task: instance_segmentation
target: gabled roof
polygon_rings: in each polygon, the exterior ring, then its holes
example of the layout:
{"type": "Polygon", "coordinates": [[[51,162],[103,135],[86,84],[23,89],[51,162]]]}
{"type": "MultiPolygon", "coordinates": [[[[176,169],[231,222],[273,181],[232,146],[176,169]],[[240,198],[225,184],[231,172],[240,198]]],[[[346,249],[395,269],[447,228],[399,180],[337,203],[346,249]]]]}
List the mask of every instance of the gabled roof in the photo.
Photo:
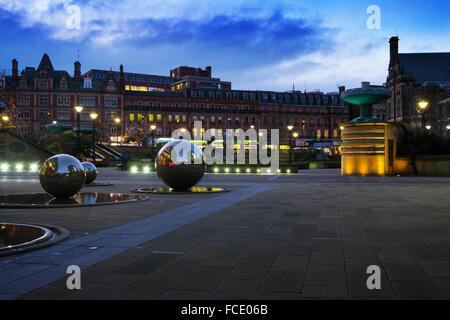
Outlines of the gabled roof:
{"type": "Polygon", "coordinates": [[[409,73],[413,74],[415,83],[420,85],[428,81],[450,81],[450,53],[404,53],[398,55],[400,70],[404,73],[409,73]]]}
{"type": "Polygon", "coordinates": [[[53,72],[54,70],[53,66],[49,57],[45,52],[38,67],[38,70],[46,69],[49,72],[53,72]]]}

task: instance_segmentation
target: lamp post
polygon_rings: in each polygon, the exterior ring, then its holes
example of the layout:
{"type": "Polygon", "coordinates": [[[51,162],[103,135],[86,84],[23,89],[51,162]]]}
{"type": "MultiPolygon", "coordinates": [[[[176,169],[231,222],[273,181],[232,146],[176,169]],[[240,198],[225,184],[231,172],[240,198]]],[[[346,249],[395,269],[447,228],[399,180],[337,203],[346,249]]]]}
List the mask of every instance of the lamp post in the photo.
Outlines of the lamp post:
{"type": "Polygon", "coordinates": [[[292,125],[288,125],[287,127],[289,135],[289,163],[290,165],[292,161],[291,156],[291,132],[293,128],[293,126],[292,125]]]}
{"type": "Polygon", "coordinates": [[[422,124],[422,130],[426,128],[426,124],[425,113],[427,111],[429,104],[429,102],[424,100],[421,100],[418,104],[418,112],[421,116],[422,124]]]}
{"type": "Polygon", "coordinates": [[[4,122],[8,122],[9,120],[9,116],[5,115],[4,116],[3,114],[2,119],[4,122]]]}
{"type": "Polygon", "coordinates": [[[98,114],[95,112],[90,113],[90,115],[92,122],[92,159],[94,163],[95,161],[95,151],[96,133],[96,119],[98,118],[98,114]]]}
{"type": "Polygon", "coordinates": [[[77,153],[81,152],[80,151],[80,115],[84,108],[80,105],[76,105],[75,108],[77,115],[77,133],[76,137],[77,143],[77,153]]]}
{"type": "MultiPolygon", "coordinates": [[[[116,128],[117,140],[117,144],[119,144],[119,126],[121,121],[120,118],[115,118],[116,128]]],[[[121,138],[120,140],[120,146],[121,144],[121,138]]]]}
{"type": "Polygon", "coordinates": [[[152,149],[154,148],[155,142],[155,135],[156,125],[151,125],[150,127],[152,131],[152,149]]]}

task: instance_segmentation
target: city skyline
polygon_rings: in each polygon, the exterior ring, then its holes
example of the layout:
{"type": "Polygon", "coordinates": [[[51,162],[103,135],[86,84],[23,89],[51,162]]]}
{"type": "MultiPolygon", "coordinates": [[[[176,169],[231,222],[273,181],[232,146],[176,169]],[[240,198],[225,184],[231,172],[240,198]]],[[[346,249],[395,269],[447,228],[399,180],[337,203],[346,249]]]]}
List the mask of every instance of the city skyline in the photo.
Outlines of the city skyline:
{"type": "Polygon", "coordinates": [[[321,2],[320,6],[311,1],[263,1],[236,1],[214,4],[210,1],[173,1],[142,3],[95,2],[95,6],[88,1],[14,1],[0,0],[0,34],[9,48],[0,52],[0,69],[9,72],[12,58],[18,59],[20,71],[27,66],[37,66],[44,52],[49,54],[56,68],[71,71],[79,53],[83,73],[91,69],[117,70],[122,63],[126,72],[168,75],[168,70],[183,65],[197,67],[212,66],[214,75],[233,83],[233,89],[289,91],[295,82],[296,90],[308,90],[337,91],[338,84],[356,88],[362,80],[381,85],[386,80],[389,57],[388,38],[396,33],[400,38],[400,52],[450,52],[449,26],[444,19],[450,5],[443,1],[430,1],[425,5],[416,1],[403,1],[387,2],[351,1],[344,7],[329,1],[321,2]],[[380,8],[380,29],[369,29],[366,22],[371,16],[368,9],[372,4],[380,8]],[[79,8],[80,20],[75,19],[79,8]],[[35,50],[28,50],[31,42],[35,50]]]}

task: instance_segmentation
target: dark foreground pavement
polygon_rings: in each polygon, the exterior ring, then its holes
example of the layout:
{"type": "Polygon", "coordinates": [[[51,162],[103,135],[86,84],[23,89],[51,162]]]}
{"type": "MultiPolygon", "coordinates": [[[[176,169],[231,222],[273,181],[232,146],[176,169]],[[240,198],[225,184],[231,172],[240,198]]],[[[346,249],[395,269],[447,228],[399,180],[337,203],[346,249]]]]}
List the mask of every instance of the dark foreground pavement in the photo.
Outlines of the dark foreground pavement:
{"type": "MultiPolygon", "coordinates": [[[[149,195],[148,201],[109,206],[57,209],[0,209],[0,221],[58,225],[67,228],[72,235],[68,240],[51,247],[19,255],[0,258],[0,299],[312,299],[322,298],[343,299],[379,298],[384,299],[450,299],[450,178],[414,177],[340,177],[338,170],[308,170],[297,174],[273,176],[247,175],[206,175],[201,184],[228,187],[232,192],[212,195],[149,195]],[[66,268],[73,264],[81,266],[81,290],[68,290],[66,268]],[[369,290],[365,282],[369,276],[366,271],[369,265],[378,265],[381,271],[381,290],[369,290]]],[[[113,186],[84,188],[83,191],[130,193],[131,189],[139,186],[159,184],[155,174],[130,174],[107,168],[101,170],[99,179],[113,182],[113,186]]],[[[0,179],[0,193],[41,192],[37,175],[5,174],[0,179]]]]}

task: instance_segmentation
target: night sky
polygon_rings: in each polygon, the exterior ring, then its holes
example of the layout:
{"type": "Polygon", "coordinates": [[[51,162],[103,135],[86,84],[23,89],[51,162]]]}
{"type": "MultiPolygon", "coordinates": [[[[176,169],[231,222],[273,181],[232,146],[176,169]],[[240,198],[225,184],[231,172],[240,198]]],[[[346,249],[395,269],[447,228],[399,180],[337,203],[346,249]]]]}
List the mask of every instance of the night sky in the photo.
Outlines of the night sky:
{"type": "Polygon", "coordinates": [[[44,52],[48,53],[56,69],[64,69],[73,74],[73,64],[79,52],[83,72],[93,68],[118,70],[120,64],[124,64],[125,71],[169,75],[169,70],[180,65],[199,67],[212,66],[213,76],[232,81],[234,89],[291,90],[294,81],[296,89],[304,90],[306,81],[307,90],[337,91],[337,85],[358,86],[362,80],[381,85],[385,81],[389,55],[388,41],[390,36],[399,35],[400,52],[450,52],[450,0],[353,1],[247,0],[193,0],[189,1],[173,0],[128,1],[124,0],[90,1],[49,0],[31,1],[0,0],[0,69],[10,73],[12,58],[18,59],[20,71],[26,66],[37,67],[44,52]],[[371,15],[366,12],[369,5],[378,5],[381,15],[381,29],[368,29],[366,22],[371,15]],[[76,19],[77,7],[80,11],[80,24],[76,19]]]}

